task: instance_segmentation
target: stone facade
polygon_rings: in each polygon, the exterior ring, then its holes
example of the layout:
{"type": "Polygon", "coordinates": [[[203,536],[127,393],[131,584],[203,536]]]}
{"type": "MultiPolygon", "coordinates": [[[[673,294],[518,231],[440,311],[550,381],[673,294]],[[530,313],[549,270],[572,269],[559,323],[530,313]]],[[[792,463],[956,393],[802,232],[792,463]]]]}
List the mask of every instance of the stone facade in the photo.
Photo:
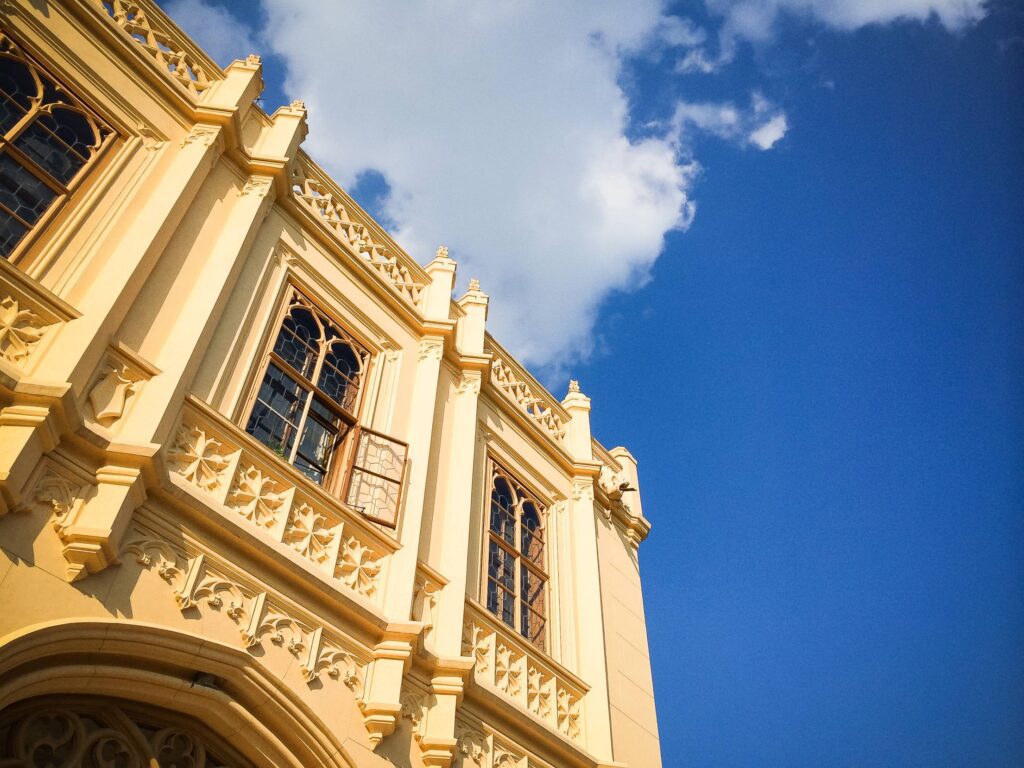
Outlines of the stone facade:
{"type": "Polygon", "coordinates": [[[260,59],[252,55],[221,70],[151,0],[18,0],[0,3],[0,90],[25,92],[0,144],[0,170],[5,241],[0,284],[0,764],[25,765],[461,766],[465,768],[661,765],[637,556],[650,527],[641,510],[636,462],[624,448],[606,450],[590,436],[590,402],[575,382],[559,402],[486,332],[488,297],[477,282],[453,301],[456,263],[442,246],[425,267],[412,260],[302,149],[306,107],[297,101],[268,115],[254,102],[262,90],[260,59]],[[34,153],[27,136],[34,121],[52,128],[58,112],[79,132],[60,149],[70,166],[34,153]],[[294,396],[284,422],[264,401],[294,396]]]}

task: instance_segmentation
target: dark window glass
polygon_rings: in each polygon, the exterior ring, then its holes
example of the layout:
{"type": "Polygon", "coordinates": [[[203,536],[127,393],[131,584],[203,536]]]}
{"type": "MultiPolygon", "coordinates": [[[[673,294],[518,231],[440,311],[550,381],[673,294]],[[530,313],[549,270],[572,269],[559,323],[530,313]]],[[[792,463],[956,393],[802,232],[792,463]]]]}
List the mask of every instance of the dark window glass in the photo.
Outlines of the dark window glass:
{"type": "Polygon", "coordinates": [[[28,67],[23,63],[6,56],[0,56],[0,131],[7,133],[32,107],[32,98],[38,94],[39,88],[28,67]]]}
{"type": "Polygon", "coordinates": [[[543,572],[544,556],[543,522],[540,510],[535,500],[524,488],[501,472],[495,470],[492,479],[487,560],[487,583],[486,608],[538,647],[545,649],[546,607],[546,577],[543,572]]]}
{"type": "Polygon", "coordinates": [[[34,224],[57,196],[55,192],[15,160],[9,154],[0,154],[0,204],[28,225],[34,224]]]}

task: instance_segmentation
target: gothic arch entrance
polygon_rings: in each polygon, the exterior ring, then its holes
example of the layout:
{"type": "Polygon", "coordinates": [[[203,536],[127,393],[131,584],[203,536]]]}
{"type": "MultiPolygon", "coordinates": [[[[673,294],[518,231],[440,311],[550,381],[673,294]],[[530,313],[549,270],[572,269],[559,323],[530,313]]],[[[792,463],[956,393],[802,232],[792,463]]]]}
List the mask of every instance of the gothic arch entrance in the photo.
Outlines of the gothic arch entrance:
{"type": "Polygon", "coordinates": [[[72,620],[26,628],[0,639],[0,768],[247,768],[359,768],[367,758],[355,760],[340,739],[301,697],[245,651],[158,625],[113,620],[72,620]]]}
{"type": "Polygon", "coordinates": [[[187,768],[255,768],[252,764],[215,733],[197,720],[173,711],[109,697],[56,695],[39,697],[20,702],[0,714],[0,766],[23,768],[187,768]]]}

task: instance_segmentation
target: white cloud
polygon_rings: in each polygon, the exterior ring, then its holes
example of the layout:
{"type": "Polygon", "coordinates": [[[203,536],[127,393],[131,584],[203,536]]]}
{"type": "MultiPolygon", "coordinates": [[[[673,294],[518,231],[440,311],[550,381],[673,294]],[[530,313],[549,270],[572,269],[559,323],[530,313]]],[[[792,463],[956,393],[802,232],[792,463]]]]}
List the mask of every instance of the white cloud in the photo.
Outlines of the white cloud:
{"type": "Polygon", "coordinates": [[[789,127],[788,120],[784,112],[765,98],[761,93],[755,91],[751,96],[751,106],[742,110],[730,102],[710,103],[678,102],[672,120],[673,134],[679,144],[685,146],[690,144],[691,133],[695,129],[744,146],[755,146],[762,150],[769,150],[784,137],[789,127]]]}
{"type": "Polygon", "coordinates": [[[499,339],[530,363],[558,365],[588,352],[597,307],[610,291],[642,285],[670,230],[687,226],[694,212],[688,193],[697,169],[669,135],[632,141],[626,138],[629,105],[617,81],[622,57],[665,37],[683,43],[699,40],[691,26],[664,20],[659,0],[624,3],[597,0],[525,1],[512,4],[491,4],[468,0],[437,2],[346,2],[327,14],[319,4],[264,0],[273,51],[288,63],[287,92],[309,104],[311,130],[305,146],[345,184],[351,185],[360,172],[373,167],[385,175],[393,191],[385,211],[397,225],[396,237],[417,259],[426,260],[439,242],[447,244],[460,263],[460,281],[477,275],[492,298],[489,324],[499,339]]]}
{"type": "Polygon", "coordinates": [[[693,47],[679,61],[677,69],[682,72],[711,73],[732,60],[739,40],[760,41],[770,40],[775,34],[777,20],[783,13],[801,16],[841,31],[852,31],[868,25],[889,23],[897,21],[924,21],[935,19],[951,32],[958,32],[987,15],[986,0],[705,0],[705,4],[713,17],[721,20],[717,41],[718,50],[712,54],[705,45],[693,47]]]}
{"type": "Polygon", "coordinates": [[[232,14],[222,7],[211,4],[205,0],[169,0],[161,5],[166,13],[194,39],[198,42],[207,54],[223,67],[236,59],[244,59],[249,53],[259,53],[261,47],[257,43],[251,29],[237,20],[232,14]]]}

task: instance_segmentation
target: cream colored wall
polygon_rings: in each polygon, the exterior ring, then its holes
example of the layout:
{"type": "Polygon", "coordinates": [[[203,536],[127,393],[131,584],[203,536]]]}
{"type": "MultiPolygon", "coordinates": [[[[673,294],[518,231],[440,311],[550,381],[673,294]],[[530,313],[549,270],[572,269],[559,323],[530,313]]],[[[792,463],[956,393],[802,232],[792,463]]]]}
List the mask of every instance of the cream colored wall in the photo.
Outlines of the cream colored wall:
{"type": "MultiPolygon", "coordinates": [[[[170,41],[205,66],[215,82],[199,99],[187,93],[95,3],[66,1],[20,5],[3,25],[121,135],[58,216],[12,267],[0,263],[0,298],[30,310],[42,336],[23,357],[0,356],[0,666],[6,644],[36,625],[82,618],[148,623],[241,650],[288,688],[300,709],[350,745],[353,765],[378,765],[386,754],[400,765],[485,767],[659,765],[656,728],[635,552],[648,527],[639,505],[611,507],[603,474],[633,471],[590,440],[589,401],[576,387],[561,404],[485,334],[488,298],[477,286],[453,303],[454,262],[441,252],[422,270],[400,253],[395,262],[425,286],[416,302],[292,193],[292,172],[300,163],[305,111],[300,103],[266,116],[251,102],[262,86],[259,60],[239,60],[222,73],[147,0],[139,4],[170,41]],[[398,530],[372,525],[295,473],[243,433],[253,386],[292,283],[363,342],[373,355],[359,418],[410,446],[398,530]],[[540,652],[480,609],[488,503],[487,457],[496,458],[547,505],[549,653],[540,652]],[[95,394],[114,370],[132,383],[122,406],[99,424],[95,394]],[[310,549],[302,525],[316,524],[329,552],[310,549]],[[342,657],[357,671],[338,672],[342,657]]],[[[386,243],[386,236],[350,202],[343,202],[364,233],[386,243]]]]}

